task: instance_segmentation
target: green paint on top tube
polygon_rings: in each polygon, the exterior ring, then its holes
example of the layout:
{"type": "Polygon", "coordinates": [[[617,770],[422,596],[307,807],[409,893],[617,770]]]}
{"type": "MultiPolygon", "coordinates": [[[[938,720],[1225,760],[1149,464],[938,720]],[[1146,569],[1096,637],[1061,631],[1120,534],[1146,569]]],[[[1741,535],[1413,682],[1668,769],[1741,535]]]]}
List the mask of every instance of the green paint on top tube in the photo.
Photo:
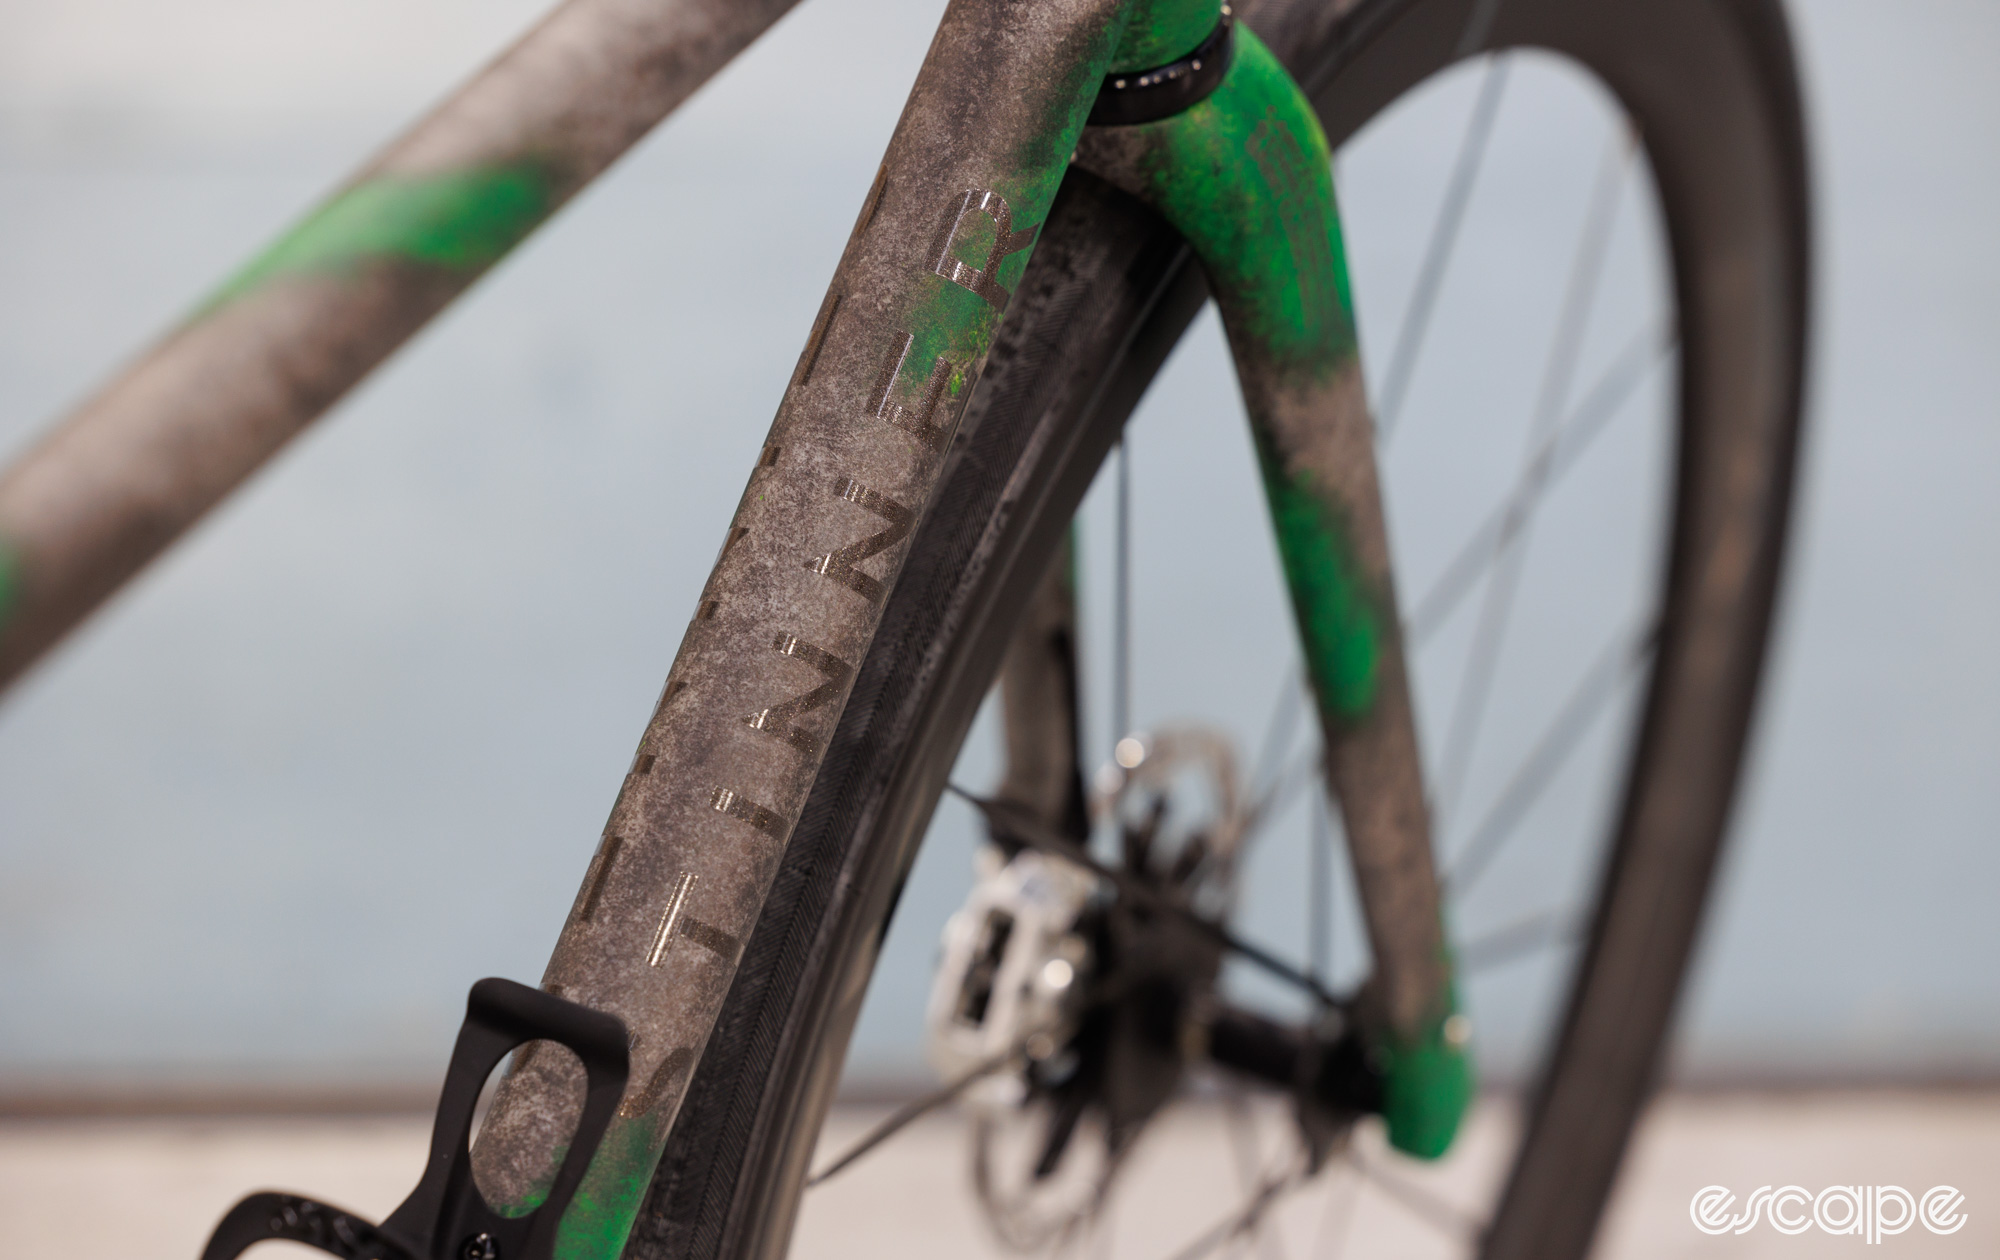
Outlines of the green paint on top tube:
{"type": "Polygon", "coordinates": [[[421,176],[385,175],[368,179],[336,195],[239,272],[206,304],[210,310],[281,279],[301,275],[345,275],[375,261],[399,261],[463,273],[478,273],[499,259],[545,218],[557,200],[549,177],[539,165],[519,164],[421,176]]]}

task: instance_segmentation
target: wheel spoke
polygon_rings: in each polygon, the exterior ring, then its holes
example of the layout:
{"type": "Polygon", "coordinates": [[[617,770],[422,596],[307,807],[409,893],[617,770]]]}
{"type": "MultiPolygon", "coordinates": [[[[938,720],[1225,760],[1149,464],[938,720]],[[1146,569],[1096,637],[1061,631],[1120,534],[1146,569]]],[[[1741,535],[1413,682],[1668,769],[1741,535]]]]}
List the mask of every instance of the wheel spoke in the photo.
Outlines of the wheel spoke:
{"type": "Polygon", "coordinates": [[[1232,1082],[1223,1089],[1222,1103],[1239,1190],[1249,1191],[1258,1183],[1260,1170],[1253,1123],[1248,1111],[1242,1088],[1232,1082]]]}
{"type": "Polygon", "coordinates": [[[1331,977],[1332,881],[1332,855],[1333,841],[1325,792],[1313,793],[1311,828],[1309,834],[1310,856],[1308,878],[1308,973],[1323,981],[1331,977]]]}
{"type": "Polygon", "coordinates": [[[1094,1239],[1099,1243],[1097,1251],[1100,1256],[1108,1254],[1108,1230],[1100,1225],[1104,1214],[1092,1209],[1071,1221],[1058,1236],[1050,1254],[1053,1260],[1061,1260],[1081,1254],[1084,1248],[1094,1239]]]}
{"type": "Polygon", "coordinates": [[[1602,374],[1559,430],[1542,442],[1508,496],[1481,523],[1418,602],[1407,622],[1406,636],[1413,648],[1422,646],[1442,626],[1502,550],[1526,524],[1540,502],[1608,426],[1652,370],[1667,360],[1675,346],[1671,337],[1650,329],[1639,331],[1602,374]]]}
{"type": "MultiPolygon", "coordinates": [[[[1239,1190],[1253,1194],[1260,1181],[1261,1154],[1258,1147],[1256,1119],[1250,1112],[1245,1094],[1239,1085],[1225,1091],[1223,1104],[1238,1178],[1239,1190]]],[[[1282,1240],[1275,1235],[1262,1231],[1261,1219],[1252,1222],[1246,1231],[1253,1245],[1259,1245],[1268,1256],[1283,1260],[1285,1255],[1282,1240]]]]}
{"type": "Polygon", "coordinates": [[[1469,1243],[1477,1239],[1484,1229],[1483,1223],[1473,1214],[1441,1197],[1375,1164],[1350,1148],[1349,1160],[1361,1175],[1437,1231],[1457,1241],[1469,1243]]]}
{"type": "Polygon", "coordinates": [[[1509,60],[1503,55],[1489,60],[1440,208],[1432,227],[1418,275],[1393,347],[1377,411],[1377,442],[1387,443],[1399,417],[1408,387],[1491,134],[1506,82],[1509,60]]]}
{"type": "Polygon", "coordinates": [[[1472,55],[1483,47],[1501,0],[1476,0],[1462,30],[1453,57],[1461,59],[1472,55]]]}
{"type": "Polygon", "coordinates": [[[1131,532],[1130,445],[1129,434],[1121,438],[1117,448],[1113,632],[1113,682],[1111,743],[1114,747],[1131,732],[1131,532]]]}
{"type": "Polygon", "coordinates": [[[1641,634],[1615,639],[1591,666],[1474,833],[1447,865],[1442,881],[1453,896],[1462,896],[1488,867],[1541,794],[1561,770],[1586,733],[1622,687],[1649,660],[1657,635],[1651,626],[1641,634]]]}
{"type": "MultiPolygon", "coordinates": [[[[1635,148],[1628,128],[1615,138],[1601,163],[1531,418],[1527,451],[1529,462],[1554,426],[1566,402],[1611,233],[1619,192],[1635,148]]],[[[1465,783],[1522,568],[1526,537],[1525,523],[1499,554],[1466,667],[1453,708],[1438,779],[1436,813],[1448,818],[1465,783]]]]}
{"type": "Polygon", "coordinates": [[[1272,708],[1257,756],[1249,793],[1252,799],[1259,799],[1268,791],[1280,769],[1282,759],[1291,748],[1310,685],[1302,669],[1294,673],[1288,673],[1272,708]]]}
{"type": "Polygon", "coordinates": [[[954,1100],[973,1084],[1007,1068],[1026,1055],[1026,1039],[1014,1047],[977,1065],[956,1080],[903,1106],[886,1118],[850,1147],[830,1165],[807,1179],[803,1188],[811,1189],[844,1170],[918,1118],[954,1100]]]}
{"type": "Polygon", "coordinates": [[[1171,1260],[1201,1260],[1222,1246],[1255,1230],[1266,1212],[1289,1192],[1305,1183],[1304,1160],[1296,1160],[1290,1167],[1267,1177],[1259,1184],[1242,1207],[1203,1233],[1185,1247],[1172,1254],[1171,1260]]]}
{"type": "Polygon", "coordinates": [[[1315,746],[1305,750],[1290,763],[1262,796],[1253,803],[1247,816],[1244,833],[1246,843],[1263,826],[1284,812],[1301,789],[1318,781],[1321,751],[1315,746]]]}
{"type": "Polygon", "coordinates": [[[1113,886],[1119,895],[1160,914],[1172,916],[1205,937],[1275,977],[1294,985],[1330,1008],[1345,1011],[1350,1003],[1332,994],[1317,978],[1286,962],[1265,949],[1239,937],[1223,927],[1170,900],[1128,871],[1104,864],[1072,840],[1054,831],[1021,809],[977,795],[954,783],[945,788],[981,811],[995,831],[1032,848],[1058,856],[1086,868],[1113,886]]]}
{"type": "Polygon", "coordinates": [[[1293,763],[1289,770],[1282,760],[1296,741],[1299,720],[1306,708],[1311,684],[1301,669],[1296,675],[1288,674],[1272,709],[1246,794],[1252,805],[1246,814],[1237,844],[1238,862],[1248,852],[1272,815],[1262,807],[1272,801],[1272,791],[1285,782],[1284,775],[1297,772],[1298,763],[1293,763]]]}
{"type": "Polygon", "coordinates": [[[1337,1260],[1344,1251],[1361,1180],[1359,1174],[1342,1177],[1337,1168],[1329,1173],[1325,1205],[1315,1228],[1313,1243],[1309,1254],[1317,1260],[1337,1260]]]}
{"type": "Polygon", "coordinates": [[[1468,974],[1518,960],[1546,948],[1575,943],[1581,936],[1581,917],[1570,909],[1549,909],[1532,914],[1471,939],[1455,952],[1458,974],[1468,974]]]}

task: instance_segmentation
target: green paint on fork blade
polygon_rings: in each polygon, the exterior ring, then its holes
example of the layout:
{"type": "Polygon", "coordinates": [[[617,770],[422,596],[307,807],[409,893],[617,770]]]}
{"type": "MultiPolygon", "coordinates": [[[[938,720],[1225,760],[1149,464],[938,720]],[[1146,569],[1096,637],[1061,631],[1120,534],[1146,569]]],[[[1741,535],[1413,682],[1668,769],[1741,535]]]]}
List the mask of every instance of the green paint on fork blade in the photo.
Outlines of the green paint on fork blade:
{"type": "Polygon", "coordinates": [[[13,550],[4,541],[0,541],[0,628],[4,628],[12,614],[13,607],[17,602],[20,583],[20,563],[13,550]]]}
{"type": "Polygon", "coordinates": [[[1359,722],[1372,709],[1379,687],[1383,638],[1373,594],[1350,543],[1350,532],[1305,475],[1283,471],[1274,455],[1259,442],[1259,464],[1281,560],[1315,694],[1327,715],[1347,723],[1359,722]]]}
{"type": "Polygon", "coordinates": [[[1357,343],[1344,245],[1332,186],[1328,143],[1315,115],[1290,75],[1252,31],[1236,27],[1234,60],[1224,81],[1210,97],[1172,118],[1127,129],[1145,146],[1139,174],[1146,182],[1145,196],[1193,243],[1229,316],[1230,333],[1302,383],[1326,379],[1357,357],[1357,343]],[[1256,177],[1241,178],[1247,154],[1256,177]]]}
{"type": "MultiPolygon", "coordinates": [[[[1120,144],[1135,146],[1143,194],[1195,247],[1209,276],[1240,366],[1257,365],[1244,375],[1302,396],[1331,388],[1359,366],[1350,287],[1325,135],[1295,82],[1253,32],[1237,27],[1235,60],[1213,95],[1175,117],[1118,131],[1120,144]]],[[[1288,400],[1252,397],[1251,409],[1266,494],[1306,659],[1320,706],[1329,717],[1349,725],[1367,717],[1378,696],[1390,614],[1366,572],[1338,500],[1275,447],[1270,411],[1288,400]]]]}
{"type": "Polygon", "coordinates": [[[1468,1025],[1465,1015],[1456,1012],[1455,999],[1452,1013],[1435,1021],[1422,1036],[1406,1041],[1388,1037],[1376,1046],[1383,1075],[1383,1114],[1392,1148],[1422,1159],[1438,1159],[1449,1149],[1473,1094],[1473,1070],[1466,1046],[1468,1025]]]}
{"type": "Polygon", "coordinates": [[[305,275],[348,276],[374,261],[398,261],[462,273],[483,271],[527,235],[554,207],[557,193],[550,175],[539,163],[522,163],[427,175],[380,175],[365,179],[335,196],[258,256],[211,297],[203,309],[212,310],[284,278],[305,275]]]}
{"type": "MultiPolygon", "coordinates": [[[[1158,210],[1193,246],[1208,276],[1241,378],[1269,510],[1306,665],[1330,743],[1349,733],[1362,740],[1376,730],[1395,673],[1399,629],[1388,575],[1368,562],[1380,546],[1372,466],[1356,474],[1351,461],[1372,461],[1350,283],[1326,137],[1302,90],[1252,31],[1238,27],[1234,60],[1214,94],[1177,115],[1151,123],[1104,129],[1085,143],[1099,169],[1158,210]]],[[[1387,1015],[1371,1036],[1391,1144],[1408,1154],[1435,1159],[1450,1146],[1471,1095],[1473,1076],[1447,958],[1420,1014],[1387,1015]]]]}

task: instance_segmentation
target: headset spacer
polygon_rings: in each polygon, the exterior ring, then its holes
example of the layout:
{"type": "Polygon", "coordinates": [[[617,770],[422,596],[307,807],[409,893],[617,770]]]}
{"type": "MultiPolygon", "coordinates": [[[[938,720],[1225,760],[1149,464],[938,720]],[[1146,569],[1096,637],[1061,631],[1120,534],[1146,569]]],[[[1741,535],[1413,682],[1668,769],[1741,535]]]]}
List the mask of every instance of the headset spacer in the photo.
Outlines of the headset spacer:
{"type": "Polygon", "coordinates": [[[1151,122],[1175,116],[1210,96],[1222,82],[1233,59],[1233,15],[1227,5],[1218,24],[1195,50],[1180,60],[1153,69],[1107,75],[1087,119],[1089,125],[1130,125],[1151,122]]]}

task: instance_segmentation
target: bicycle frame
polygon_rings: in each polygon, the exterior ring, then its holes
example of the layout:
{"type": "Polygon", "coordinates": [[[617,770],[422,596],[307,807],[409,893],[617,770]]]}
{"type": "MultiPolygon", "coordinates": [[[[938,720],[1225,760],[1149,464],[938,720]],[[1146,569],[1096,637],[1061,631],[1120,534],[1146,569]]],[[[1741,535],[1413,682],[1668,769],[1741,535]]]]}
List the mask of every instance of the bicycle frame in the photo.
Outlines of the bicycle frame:
{"type": "MultiPolygon", "coordinates": [[[[1128,9],[1120,0],[988,4],[969,0],[948,9],[861,213],[605,831],[605,837],[546,973],[551,992],[624,1017],[633,1036],[633,1086],[563,1224],[558,1254],[612,1256],[621,1249],[678,1106],[820,762],[826,721],[840,709],[914,522],[932,493],[959,415],[1108,68],[1128,9]]],[[[561,1060],[538,1057],[504,1083],[480,1146],[481,1181],[504,1202],[532,1202],[546,1176],[548,1137],[568,1130],[561,1060]]]]}
{"type": "Polygon", "coordinates": [[[270,458],[797,2],[786,0],[569,0],[327,200],[251,261],[149,352],[66,418],[0,475],[0,686],[5,686],[270,458]]]}
{"type": "MultiPolygon", "coordinates": [[[[634,1086],[564,1224],[562,1255],[613,1254],[620,1248],[819,765],[829,718],[840,710],[915,521],[933,492],[977,373],[1108,72],[1205,38],[1221,14],[1214,0],[1128,6],[1115,0],[1033,4],[962,2],[949,8],[868,196],[546,975],[550,991],[624,1017],[633,1035],[634,1086]]],[[[1089,157],[1161,207],[1203,255],[1226,316],[1254,425],[1379,958],[1375,987],[1392,1136],[1404,1148],[1434,1156],[1447,1146],[1469,1091],[1462,1047],[1444,1036],[1452,1000],[1372,457],[1324,139],[1301,93],[1253,36],[1244,34],[1238,59],[1211,100],[1167,122],[1094,133],[1089,157]]],[[[539,1056],[505,1082],[481,1146],[482,1180],[506,1201],[531,1204],[547,1178],[548,1136],[567,1130],[563,1063],[539,1056]]]]}
{"type": "MultiPolygon", "coordinates": [[[[686,1087],[819,767],[829,720],[842,709],[914,525],[935,491],[960,416],[1063,177],[1073,159],[1150,203],[1194,245],[1220,304],[1244,391],[1377,963],[1356,1015],[1376,1033],[1392,1142],[1431,1156],[1448,1146],[1470,1091],[1455,1009],[1326,140],[1305,96],[1253,34],[1239,28],[1234,59],[1211,96],[1170,118],[1084,133],[1106,77],[1143,74],[1205,46],[1227,14],[1219,0],[955,0],[946,14],[868,195],[545,975],[546,990],[625,1020],[634,1080],[561,1226],[558,1255],[612,1257],[621,1251],[686,1087]]],[[[435,120],[239,274],[172,339],[22,461],[0,486],[0,676],[17,671],[524,235],[649,125],[790,5],[780,0],[667,42],[689,51],[678,76],[548,158],[513,134],[511,156],[435,120]],[[232,354],[240,365],[213,407],[191,385],[232,354]]],[[[549,1192],[549,1147],[571,1127],[565,1061],[529,1055],[504,1082],[476,1152],[482,1184],[505,1209],[526,1210],[549,1192]]],[[[617,8],[613,0],[577,0],[440,114],[474,118],[479,90],[538,90],[522,59],[570,14],[617,8]]]]}

